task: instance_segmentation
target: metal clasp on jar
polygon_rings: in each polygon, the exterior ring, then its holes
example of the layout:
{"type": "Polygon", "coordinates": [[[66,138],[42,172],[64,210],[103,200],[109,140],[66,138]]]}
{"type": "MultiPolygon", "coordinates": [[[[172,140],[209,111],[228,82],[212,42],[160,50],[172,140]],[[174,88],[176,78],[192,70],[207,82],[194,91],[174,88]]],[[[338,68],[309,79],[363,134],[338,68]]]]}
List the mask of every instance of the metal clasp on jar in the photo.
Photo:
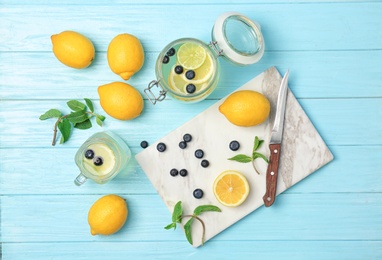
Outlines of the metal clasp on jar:
{"type": "Polygon", "coordinates": [[[211,41],[209,45],[210,46],[212,50],[214,50],[217,56],[218,57],[223,55],[223,50],[219,48],[219,46],[217,42],[218,41],[211,41]]]}
{"type": "Polygon", "coordinates": [[[159,81],[153,80],[148,84],[148,88],[144,89],[144,91],[147,97],[153,105],[155,105],[157,101],[162,101],[165,99],[167,91],[159,84],[159,81]],[[161,89],[159,91],[159,95],[158,97],[150,90],[155,86],[161,89]]]}

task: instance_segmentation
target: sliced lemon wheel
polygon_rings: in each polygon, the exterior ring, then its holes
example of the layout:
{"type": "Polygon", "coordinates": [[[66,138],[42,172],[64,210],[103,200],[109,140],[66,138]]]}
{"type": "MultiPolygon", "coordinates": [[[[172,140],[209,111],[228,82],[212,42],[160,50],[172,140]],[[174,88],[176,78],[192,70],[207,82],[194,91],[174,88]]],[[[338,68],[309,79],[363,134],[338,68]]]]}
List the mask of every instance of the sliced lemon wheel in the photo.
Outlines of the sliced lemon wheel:
{"type": "Polygon", "coordinates": [[[235,207],[241,205],[245,201],[248,196],[250,190],[248,182],[245,176],[239,172],[231,170],[228,170],[221,173],[215,180],[213,186],[213,191],[216,198],[220,203],[226,206],[231,207],[235,207]]]}
{"type": "MultiPolygon", "coordinates": [[[[208,53],[204,62],[199,68],[198,68],[194,70],[195,74],[195,76],[190,82],[196,85],[197,84],[203,83],[208,81],[211,77],[213,73],[214,68],[213,67],[213,63],[212,58],[208,53]]],[[[188,80],[185,75],[185,73],[182,74],[185,80],[188,80]]]]}
{"type": "Polygon", "coordinates": [[[179,92],[183,94],[194,94],[199,92],[203,90],[208,86],[208,82],[202,82],[200,83],[193,80],[189,80],[182,74],[176,74],[174,70],[174,69],[176,65],[174,65],[169,75],[168,80],[168,81],[170,88],[176,92],[179,92]],[[194,84],[196,88],[194,92],[192,93],[188,93],[186,88],[188,84],[194,84]]]}
{"type": "Polygon", "coordinates": [[[190,42],[182,44],[178,50],[177,57],[177,59],[180,65],[186,69],[194,69],[192,70],[199,68],[204,62],[206,58],[206,52],[204,48],[200,45],[195,43],[190,42]]]}
{"type": "Polygon", "coordinates": [[[189,84],[187,79],[181,75],[175,73],[174,70],[174,69],[176,65],[174,65],[169,74],[168,81],[170,88],[174,90],[176,92],[180,92],[184,94],[186,94],[186,86],[189,84]]]}
{"type": "Polygon", "coordinates": [[[93,150],[96,156],[100,157],[102,160],[102,164],[98,166],[95,165],[92,159],[86,159],[84,156],[84,161],[83,161],[85,169],[86,169],[94,175],[99,176],[103,176],[109,174],[113,169],[116,163],[115,158],[114,152],[106,145],[102,143],[97,143],[89,145],[88,149],[93,150]]]}

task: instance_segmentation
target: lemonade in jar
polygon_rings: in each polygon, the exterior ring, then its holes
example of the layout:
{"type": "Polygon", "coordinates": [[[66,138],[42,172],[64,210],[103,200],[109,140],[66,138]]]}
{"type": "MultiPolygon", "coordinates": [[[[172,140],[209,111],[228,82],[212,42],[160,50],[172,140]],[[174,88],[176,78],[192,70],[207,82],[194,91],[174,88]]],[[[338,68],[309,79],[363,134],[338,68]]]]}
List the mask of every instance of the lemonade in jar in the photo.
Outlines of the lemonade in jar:
{"type": "Polygon", "coordinates": [[[241,14],[234,12],[230,12],[220,15],[216,21],[212,31],[212,41],[208,44],[193,38],[184,38],[176,40],[167,45],[158,56],[156,63],[156,80],[152,81],[145,90],[146,95],[153,104],[164,99],[168,93],[174,98],[180,101],[191,103],[200,101],[204,99],[213,92],[217,85],[219,80],[220,66],[218,57],[222,56],[235,64],[242,65],[247,65],[255,63],[260,60],[263,55],[265,46],[263,37],[259,25],[241,14]],[[159,87],[159,96],[155,95],[152,90],[154,86],[159,87]]]}

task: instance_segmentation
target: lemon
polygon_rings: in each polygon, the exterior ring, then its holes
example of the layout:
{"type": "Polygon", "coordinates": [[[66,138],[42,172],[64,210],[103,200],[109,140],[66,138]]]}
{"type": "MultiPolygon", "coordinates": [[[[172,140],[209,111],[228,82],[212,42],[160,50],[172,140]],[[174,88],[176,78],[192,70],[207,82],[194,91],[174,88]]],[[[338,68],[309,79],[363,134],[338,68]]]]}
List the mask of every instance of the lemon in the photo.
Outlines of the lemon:
{"type": "Polygon", "coordinates": [[[57,59],[65,65],[73,68],[80,69],[87,67],[91,64],[94,59],[95,55],[95,49],[93,43],[87,38],[81,34],[73,31],[65,31],[51,36],[51,40],[53,45],[53,52],[57,59]]]}
{"type": "Polygon", "coordinates": [[[108,63],[111,70],[116,74],[120,75],[124,80],[128,80],[130,77],[141,69],[144,63],[144,50],[138,38],[130,34],[124,33],[126,34],[120,34],[113,38],[108,47],[107,54],[108,63]]]}
{"type": "Polygon", "coordinates": [[[248,196],[250,189],[248,182],[245,176],[239,172],[231,170],[228,170],[221,173],[215,180],[213,186],[213,191],[216,198],[220,203],[226,206],[231,207],[235,207],[241,205],[245,201],[248,196]]]}
{"type": "Polygon", "coordinates": [[[144,108],[144,102],[142,97],[140,93],[135,88],[128,84],[121,82],[114,82],[100,86],[99,85],[98,91],[101,106],[107,114],[117,119],[122,120],[130,120],[139,116],[144,108]]]}
{"type": "Polygon", "coordinates": [[[92,235],[110,235],[117,232],[122,228],[126,221],[128,214],[128,210],[127,205],[125,200],[119,196],[110,194],[100,198],[93,204],[88,213],[88,222],[90,226],[90,231],[92,235]]]}
{"type": "Polygon", "coordinates": [[[262,123],[268,118],[270,111],[270,103],[268,99],[262,94],[258,92],[249,90],[242,90],[233,93],[227,97],[223,103],[219,107],[219,111],[233,124],[239,126],[253,126],[258,125],[262,123]]]}
{"type": "Polygon", "coordinates": [[[204,62],[206,57],[206,52],[204,48],[200,45],[196,43],[191,42],[187,42],[180,46],[178,50],[177,57],[178,63],[186,69],[196,69],[200,67],[204,62]]]}

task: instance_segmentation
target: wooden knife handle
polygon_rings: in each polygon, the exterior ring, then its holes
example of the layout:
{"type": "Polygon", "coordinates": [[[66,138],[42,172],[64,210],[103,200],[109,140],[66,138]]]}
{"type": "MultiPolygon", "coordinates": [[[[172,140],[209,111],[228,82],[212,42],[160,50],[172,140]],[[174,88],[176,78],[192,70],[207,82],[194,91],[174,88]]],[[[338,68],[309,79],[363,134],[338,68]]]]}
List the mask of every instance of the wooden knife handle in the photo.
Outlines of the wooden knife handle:
{"type": "Polygon", "coordinates": [[[263,200],[266,207],[270,206],[274,203],[276,195],[277,180],[278,174],[279,165],[281,148],[281,144],[271,144],[269,145],[270,151],[270,158],[266,174],[266,192],[264,196],[263,195],[263,200]]]}

